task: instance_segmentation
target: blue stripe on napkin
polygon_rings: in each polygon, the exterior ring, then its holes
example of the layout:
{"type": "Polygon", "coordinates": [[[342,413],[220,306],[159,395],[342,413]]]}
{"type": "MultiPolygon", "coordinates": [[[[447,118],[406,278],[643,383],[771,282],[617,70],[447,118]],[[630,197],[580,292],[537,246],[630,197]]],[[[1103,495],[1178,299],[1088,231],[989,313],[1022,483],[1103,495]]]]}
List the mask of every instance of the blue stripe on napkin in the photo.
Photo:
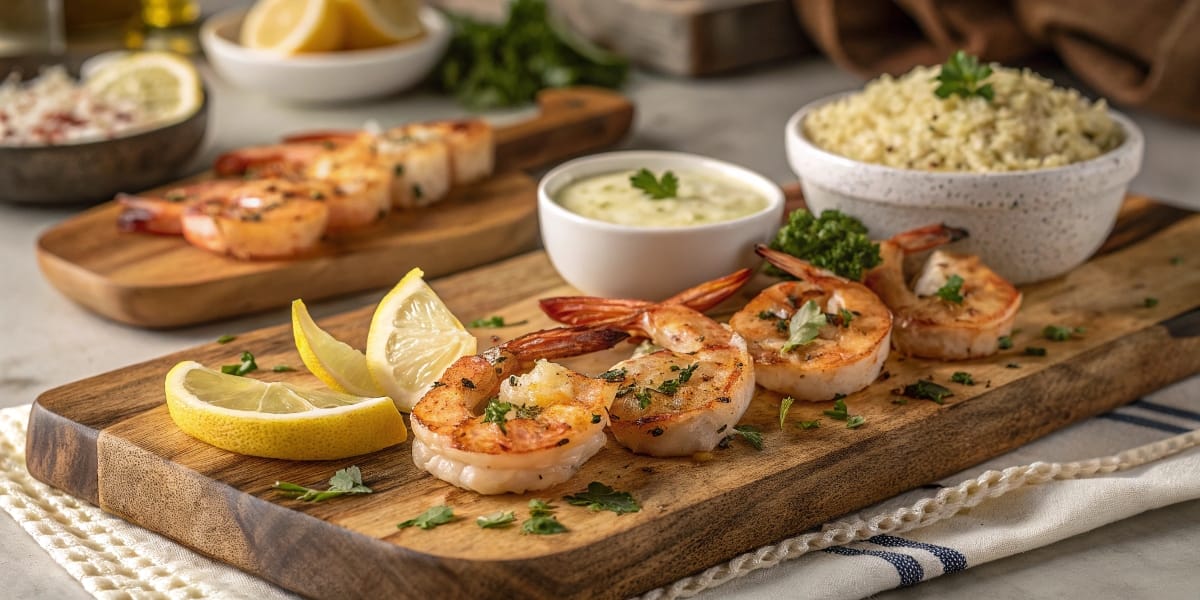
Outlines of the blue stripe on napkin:
{"type": "Polygon", "coordinates": [[[842,546],[825,548],[824,552],[846,556],[858,556],[862,555],[878,557],[890,563],[896,568],[901,580],[900,587],[906,587],[922,582],[925,572],[915,557],[902,554],[890,552],[870,550],[864,550],[842,546]]]}
{"type": "Polygon", "coordinates": [[[1151,411],[1179,418],[1200,422],[1200,413],[1195,412],[1141,399],[1131,402],[1131,406],[1136,406],[1151,411]]]}
{"type": "Polygon", "coordinates": [[[1099,415],[1099,417],[1126,423],[1155,429],[1169,433],[1176,434],[1181,434],[1190,431],[1190,429],[1141,417],[1112,412],[1099,415]]]}
{"type": "Polygon", "coordinates": [[[943,573],[947,574],[964,570],[968,566],[966,558],[962,553],[951,548],[916,541],[889,535],[877,535],[865,541],[886,547],[903,547],[924,550],[934,555],[943,564],[943,573]]]}

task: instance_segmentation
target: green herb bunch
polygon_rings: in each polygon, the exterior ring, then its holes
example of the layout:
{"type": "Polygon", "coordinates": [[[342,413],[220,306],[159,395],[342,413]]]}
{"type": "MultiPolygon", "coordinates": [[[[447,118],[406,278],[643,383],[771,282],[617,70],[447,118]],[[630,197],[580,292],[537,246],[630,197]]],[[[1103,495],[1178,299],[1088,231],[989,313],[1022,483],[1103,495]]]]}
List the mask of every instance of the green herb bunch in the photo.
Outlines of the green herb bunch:
{"type": "MultiPolygon", "coordinates": [[[[791,213],[785,226],[781,228],[770,245],[774,249],[782,251],[805,260],[814,265],[831,271],[851,280],[860,280],[864,272],[880,264],[881,260],[879,245],[871,241],[867,234],[867,229],[860,221],[836,210],[825,210],[817,217],[806,210],[800,209],[791,213]]],[[[766,270],[769,274],[791,278],[787,273],[769,264],[766,270]]]]}
{"type": "Polygon", "coordinates": [[[549,20],[545,0],[516,0],[511,4],[508,20],[503,24],[484,23],[458,15],[451,16],[455,31],[447,53],[438,67],[435,76],[436,83],[442,90],[454,94],[464,105],[479,109],[519,105],[533,100],[541,89],[579,85],[619,88],[627,76],[628,64],[625,60],[596,46],[549,20]]]}
{"type": "Polygon", "coordinates": [[[964,98],[975,96],[980,97],[990,102],[994,97],[994,91],[990,83],[980,85],[981,82],[989,77],[993,71],[989,65],[980,64],[978,58],[958,49],[943,65],[935,80],[940,83],[933,93],[941,98],[947,98],[954,94],[964,98]]]}

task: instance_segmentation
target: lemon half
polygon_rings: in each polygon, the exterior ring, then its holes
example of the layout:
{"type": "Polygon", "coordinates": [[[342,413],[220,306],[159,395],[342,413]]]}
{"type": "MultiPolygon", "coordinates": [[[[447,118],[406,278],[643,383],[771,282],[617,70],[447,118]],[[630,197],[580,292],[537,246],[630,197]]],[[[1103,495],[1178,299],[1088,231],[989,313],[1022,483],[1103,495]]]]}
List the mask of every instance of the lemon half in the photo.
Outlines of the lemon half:
{"type": "Polygon", "coordinates": [[[325,390],[304,390],[282,382],[268,382],[226,374],[207,368],[193,361],[183,361],[172,368],[165,381],[167,405],[171,418],[185,433],[214,446],[240,454],[292,460],[333,460],[372,452],[405,441],[407,433],[402,417],[388,397],[366,398],[325,390]]]}
{"type": "Polygon", "coordinates": [[[144,110],[150,122],[163,123],[179,120],[196,113],[204,100],[201,80],[195,68],[187,59],[175,54],[166,52],[137,52],[105,60],[97,64],[83,84],[86,88],[103,99],[134,101],[144,110]]]}
{"type": "Polygon", "coordinates": [[[382,300],[374,313],[368,335],[366,355],[370,373],[382,390],[393,399],[401,410],[410,411],[412,407],[441,375],[445,369],[460,357],[476,354],[477,342],[422,278],[423,271],[413,268],[382,300]]]}
{"type": "Polygon", "coordinates": [[[338,0],[347,25],[344,46],[349,49],[362,49],[390,45],[413,39],[423,34],[424,29],[419,17],[421,2],[417,0],[338,0]]]}
{"type": "Polygon", "coordinates": [[[364,353],[338,340],[318,326],[313,320],[302,300],[298,299],[292,302],[292,324],[295,343],[303,362],[310,372],[333,390],[353,395],[374,397],[386,395],[371,376],[364,353]]]}
{"type": "Polygon", "coordinates": [[[313,52],[325,52],[337,50],[342,47],[345,35],[345,25],[342,11],[337,0],[259,0],[246,15],[241,32],[241,43],[247,47],[285,55],[313,52]]]}

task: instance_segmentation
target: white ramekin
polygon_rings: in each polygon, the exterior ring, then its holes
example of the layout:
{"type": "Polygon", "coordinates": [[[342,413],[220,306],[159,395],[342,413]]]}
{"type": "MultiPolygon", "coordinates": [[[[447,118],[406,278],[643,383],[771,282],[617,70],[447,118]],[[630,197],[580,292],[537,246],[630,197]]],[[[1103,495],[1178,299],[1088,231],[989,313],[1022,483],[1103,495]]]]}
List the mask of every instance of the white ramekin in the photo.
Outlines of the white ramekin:
{"type": "Polygon", "coordinates": [[[759,263],[753,249],[755,244],[768,242],[780,226],[784,207],[784,195],[775,183],[748,169],[723,161],[685,153],[650,151],[628,151],[594,155],[570,161],[552,170],[541,179],[538,189],[538,206],[542,240],[552,263],[565,280],[586,294],[617,298],[660,300],[695,285],[759,263]],[[673,227],[643,227],[614,224],[585,217],[569,211],[555,201],[555,195],[571,182],[591,176],[639,168],[685,172],[710,172],[734,179],[767,198],[767,206],[759,212],[734,220],[695,226],[673,227]]]}

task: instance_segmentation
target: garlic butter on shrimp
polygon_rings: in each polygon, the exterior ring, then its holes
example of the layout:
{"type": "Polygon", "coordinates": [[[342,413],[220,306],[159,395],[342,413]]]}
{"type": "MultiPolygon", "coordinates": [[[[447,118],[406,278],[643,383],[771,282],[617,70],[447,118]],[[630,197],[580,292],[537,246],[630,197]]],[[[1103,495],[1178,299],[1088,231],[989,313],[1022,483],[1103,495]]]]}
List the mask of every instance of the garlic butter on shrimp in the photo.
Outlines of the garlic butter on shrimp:
{"type": "Polygon", "coordinates": [[[765,388],[805,401],[827,401],[839,394],[850,394],[867,386],[877,378],[888,355],[892,326],[892,315],[877,296],[863,285],[847,280],[790,255],[761,246],[755,250],[773,265],[800,279],[776,284],[763,291],[730,319],[730,326],[745,338],[754,360],[758,384],[765,388]],[[809,301],[815,304],[820,324],[815,338],[797,347],[788,347],[790,321],[809,301]]]}
{"type": "Polygon", "coordinates": [[[448,483],[483,494],[516,493],[543,489],[566,481],[607,442],[604,429],[608,422],[608,410],[617,391],[617,383],[588,377],[547,360],[608,349],[627,336],[623,332],[602,329],[562,328],[531,333],[474,356],[463,357],[448,367],[434,387],[413,407],[411,416],[414,464],[448,483]]]}
{"type": "Polygon", "coordinates": [[[930,249],[966,237],[965,231],[941,225],[932,225],[899,234],[880,244],[882,263],[866,274],[865,282],[895,314],[896,330],[893,340],[897,350],[905,354],[929,358],[951,360],[988,356],[998,351],[999,338],[1010,334],[1023,296],[1012,284],[983,264],[977,256],[956,254],[936,249],[928,259],[910,287],[904,271],[905,255],[930,249]],[[950,283],[944,298],[937,293],[950,283]]]}

